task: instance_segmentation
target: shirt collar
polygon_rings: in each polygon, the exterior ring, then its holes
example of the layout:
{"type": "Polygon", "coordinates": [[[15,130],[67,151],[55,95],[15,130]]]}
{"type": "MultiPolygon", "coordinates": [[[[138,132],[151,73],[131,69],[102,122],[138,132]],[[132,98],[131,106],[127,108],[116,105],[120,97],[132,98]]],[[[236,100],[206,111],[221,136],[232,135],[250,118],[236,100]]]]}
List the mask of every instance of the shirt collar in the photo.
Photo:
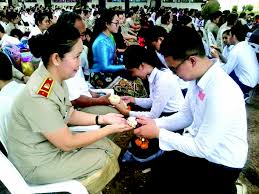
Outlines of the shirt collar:
{"type": "Polygon", "coordinates": [[[40,34],[43,34],[39,27],[36,25],[35,27],[35,31],[40,34]]]}
{"type": "Polygon", "coordinates": [[[219,60],[215,59],[211,59],[212,63],[213,63],[212,65],[207,71],[200,79],[197,84],[197,85],[201,90],[205,90],[206,87],[211,77],[214,73],[218,65],[219,66],[221,65],[217,63],[220,63],[219,60]]]}
{"type": "Polygon", "coordinates": [[[48,71],[44,65],[45,64],[43,64],[39,66],[39,71],[41,72],[40,76],[41,74],[41,77],[51,77],[51,75],[48,71]]]}
{"type": "MultiPolygon", "coordinates": [[[[64,102],[65,98],[65,92],[64,94],[65,89],[65,85],[64,81],[61,83],[57,82],[59,81],[54,80],[54,83],[53,88],[51,92],[54,92],[56,96],[60,99],[60,101],[64,102]]],[[[40,65],[37,70],[38,71],[38,75],[42,78],[42,82],[39,84],[42,84],[42,83],[45,79],[49,77],[52,78],[51,74],[49,72],[44,65],[40,65]]],[[[39,85],[37,86],[37,90],[39,89],[39,85]]],[[[51,94],[50,97],[51,99],[51,94]]]]}
{"type": "MultiPolygon", "coordinates": [[[[44,65],[42,65],[38,68],[41,68],[39,69],[41,72],[41,77],[45,79],[45,78],[50,77],[52,78],[52,76],[49,72],[44,65]]],[[[55,86],[56,85],[60,88],[58,90],[62,89],[60,90],[64,91],[63,90],[64,81],[62,81],[61,85],[60,82],[59,82],[55,80],[54,85],[55,86]]],[[[58,91],[59,94],[61,91],[58,91]]]]}
{"type": "Polygon", "coordinates": [[[154,68],[150,75],[148,76],[148,80],[151,84],[153,82],[159,70],[156,68],[154,68]]]}

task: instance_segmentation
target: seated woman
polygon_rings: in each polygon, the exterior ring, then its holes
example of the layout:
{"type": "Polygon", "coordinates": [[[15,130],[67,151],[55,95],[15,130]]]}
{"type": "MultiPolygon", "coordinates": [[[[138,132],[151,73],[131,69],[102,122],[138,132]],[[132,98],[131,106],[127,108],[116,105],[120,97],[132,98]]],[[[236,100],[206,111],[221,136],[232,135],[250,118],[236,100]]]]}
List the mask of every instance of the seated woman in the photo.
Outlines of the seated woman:
{"type": "Polygon", "coordinates": [[[120,64],[116,64],[116,44],[114,39],[112,33],[117,33],[119,26],[119,20],[117,15],[115,11],[111,10],[105,10],[101,15],[101,17],[96,20],[95,25],[93,31],[93,38],[90,40],[93,42],[90,48],[89,53],[89,62],[92,66],[91,71],[91,77],[90,81],[93,86],[97,88],[106,88],[117,76],[119,71],[125,70],[125,66],[120,64]]]}
{"type": "Polygon", "coordinates": [[[120,148],[106,137],[108,135],[125,131],[130,129],[122,115],[116,114],[97,115],[85,113],[74,109],[69,100],[67,87],[64,81],[65,80],[75,75],[80,65],[80,54],[84,48],[78,30],[72,26],[68,25],[53,24],[44,35],[33,36],[29,41],[29,45],[32,53],[37,57],[41,57],[44,65],[40,65],[38,69],[31,75],[30,80],[15,100],[12,107],[12,112],[8,134],[8,157],[17,168],[28,183],[35,184],[41,184],[50,183],[73,179],[77,179],[85,185],[90,193],[99,193],[105,186],[116,174],[120,170],[117,159],[120,152],[120,148]],[[108,125],[99,130],[76,133],[72,133],[68,127],[69,124],[76,125],[108,125]]]}
{"type": "Polygon", "coordinates": [[[142,111],[129,111],[122,102],[115,106],[123,115],[136,117],[139,116],[144,116],[152,118],[157,118],[161,116],[168,116],[174,113],[179,111],[184,102],[184,98],[178,83],[178,77],[175,75],[161,63],[154,50],[147,50],[143,47],[136,45],[132,45],[127,48],[124,54],[124,63],[127,69],[133,76],[138,77],[144,80],[148,79],[150,91],[150,95],[149,98],[137,98],[126,96],[121,97],[126,104],[133,103],[141,107],[146,109],[150,109],[150,111],[140,112],[142,111]]]}
{"type": "Polygon", "coordinates": [[[115,11],[109,9],[103,11],[100,17],[96,20],[93,32],[93,38],[91,39],[92,45],[89,49],[89,53],[88,55],[89,61],[89,65],[91,68],[90,81],[91,85],[97,88],[114,88],[115,92],[119,94],[124,94],[136,96],[146,96],[146,91],[141,80],[131,81],[127,79],[121,79],[121,77],[128,78],[125,72],[125,66],[121,64],[117,59],[116,52],[116,43],[112,33],[117,33],[119,26],[119,19],[115,11]]]}
{"type": "Polygon", "coordinates": [[[35,25],[36,23],[35,27],[33,27],[29,35],[29,38],[31,38],[31,37],[39,34],[43,34],[49,27],[50,26],[50,22],[49,13],[45,12],[36,12],[34,15],[35,21],[35,25]]]}
{"type": "MultiPolygon", "coordinates": [[[[36,12],[34,15],[35,22],[35,26],[31,29],[30,35],[29,33],[29,38],[30,38],[39,34],[44,34],[46,31],[50,26],[50,17],[51,17],[49,13],[47,12],[36,12]]],[[[35,69],[38,68],[39,65],[41,60],[40,58],[36,58],[34,55],[32,59],[32,64],[34,65],[35,69]]]]}

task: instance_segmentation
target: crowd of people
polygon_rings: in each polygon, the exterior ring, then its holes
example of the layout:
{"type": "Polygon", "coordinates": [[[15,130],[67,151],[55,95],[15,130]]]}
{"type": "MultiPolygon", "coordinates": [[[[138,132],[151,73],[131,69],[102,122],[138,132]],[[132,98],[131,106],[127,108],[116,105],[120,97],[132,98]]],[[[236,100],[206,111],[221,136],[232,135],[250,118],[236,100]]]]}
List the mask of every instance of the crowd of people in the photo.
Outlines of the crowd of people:
{"type": "Polygon", "coordinates": [[[150,162],[151,170],[151,180],[146,189],[148,193],[165,193],[173,189],[174,193],[236,193],[235,183],[246,162],[248,149],[247,134],[247,119],[245,103],[251,92],[259,82],[259,15],[231,12],[227,10],[221,11],[219,5],[210,10],[208,6],[216,0],[208,0],[201,10],[161,7],[157,10],[146,7],[131,7],[127,13],[118,7],[103,10],[97,6],[87,7],[45,7],[37,5],[27,8],[4,7],[0,12],[0,138],[0,147],[28,183],[35,184],[42,184],[74,179],[79,180],[91,194],[100,193],[118,172],[120,148],[113,141],[113,135],[134,129],[127,122],[127,117],[136,117],[139,124],[133,133],[142,138],[159,139],[159,148],[165,152],[150,162]],[[28,74],[21,66],[21,56],[25,47],[31,54],[30,64],[34,70],[28,74]],[[109,93],[97,93],[94,89],[112,88],[121,95],[119,103],[113,103],[109,93]],[[100,125],[101,129],[90,131],[72,132],[70,126],[87,126],[100,125]],[[124,88],[133,87],[133,94],[124,88]],[[120,79],[120,87],[115,86],[120,79]]]}

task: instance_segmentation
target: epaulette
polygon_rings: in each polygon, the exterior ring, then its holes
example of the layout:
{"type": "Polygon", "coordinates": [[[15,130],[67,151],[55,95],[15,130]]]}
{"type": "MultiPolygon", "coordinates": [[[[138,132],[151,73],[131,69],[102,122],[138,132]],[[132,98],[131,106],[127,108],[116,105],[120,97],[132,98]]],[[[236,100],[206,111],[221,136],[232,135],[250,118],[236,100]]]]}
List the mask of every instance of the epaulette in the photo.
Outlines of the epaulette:
{"type": "Polygon", "coordinates": [[[41,86],[37,92],[38,95],[41,95],[45,97],[48,97],[52,89],[52,88],[54,81],[52,78],[48,77],[49,78],[46,78],[43,82],[41,86]]]}

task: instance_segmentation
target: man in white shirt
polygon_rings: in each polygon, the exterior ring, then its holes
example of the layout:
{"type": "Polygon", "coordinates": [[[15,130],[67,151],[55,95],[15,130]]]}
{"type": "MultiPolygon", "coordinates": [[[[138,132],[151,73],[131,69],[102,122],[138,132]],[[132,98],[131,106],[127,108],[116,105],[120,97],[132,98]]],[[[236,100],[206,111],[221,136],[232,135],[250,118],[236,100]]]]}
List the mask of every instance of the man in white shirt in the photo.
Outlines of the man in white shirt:
{"type": "Polygon", "coordinates": [[[159,118],[154,121],[143,117],[137,120],[143,126],[134,130],[134,133],[142,137],[153,138],[158,138],[160,149],[166,151],[164,155],[152,164],[152,192],[156,191],[159,193],[169,193],[170,190],[175,193],[204,193],[217,194],[221,193],[228,194],[236,193],[235,182],[245,164],[247,157],[248,146],[247,139],[247,122],[245,104],[242,92],[236,83],[217,65],[218,61],[212,61],[206,57],[203,45],[201,39],[195,30],[187,27],[181,27],[173,32],[170,38],[164,40],[161,46],[161,52],[164,55],[169,67],[175,71],[178,76],[185,80],[194,80],[187,93],[184,105],[180,111],[168,117],[159,118]],[[188,127],[188,131],[181,135],[173,131],[188,127]]]}
{"type": "MultiPolygon", "coordinates": [[[[163,55],[160,52],[160,46],[162,42],[164,39],[168,34],[164,28],[160,26],[155,26],[150,28],[145,32],[145,41],[148,46],[149,47],[154,48],[157,55],[160,60],[165,66],[167,68],[168,68],[163,55]]],[[[189,86],[189,82],[187,81],[185,81],[178,77],[178,82],[181,88],[183,95],[185,96],[189,86]]]]}
{"type": "Polygon", "coordinates": [[[1,69],[0,72],[0,141],[5,149],[6,152],[7,150],[7,146],[6,148],[7,142],[7,129],[8,131],[7,125],[8,121],[10,118],[11,107],[13,102],[15,98],[24,87],[25,85],[12,80],[12,65],[8,58],[4,53],[0,52],[1,69]]]}
{"type": "Polygon", "coordinates": [[[224,45],[222,38],[223,38],[223,33],[227,30],[228,30],[234,25],[238,18],[238,15],[235,13],[231,13],[227,16],[227,20],[224,24],[223,23],[220,27],[218,32],[216,42],[217,40],[217,47],[222,51],[223,51],[224,45]]]}
{"type": "Polygon", "coordinates": [[[253,48],[249,45],[247,41],[245,41],[247,31],[246,27],[239,22],[236,22],[238,23],[231,28],[230,43],[234,46],[232,50],[230,51],[228,59],[226,63],[222,63],[222,67],[235,81],[240,87],[243,93],[245,99],[248,95],[249,91],[250,91],[257,85],[259,78],[259,65],[257,59],[256,54],[253,48]]]}
{"type": "Polygon", "coordinates": [[[230,41],[230,29],[225,31],[224,31],[222,35],[223,45],[223,50],[221,54],[221,52],[219,48],[220,47],[217,47],[211,46],[210,51],[211,56],[214,58],[220,58],[221,62],[226,63],[228,58],[229,58],[230,51],[233,49],[234,45],[231,45],[229,39],[230,41]]]}
{"type": "Polygon", "coordinates": [[[81,66],[80,65],[79,69],[74,77],[69,79],[65,81],[67,85],[69,93],[69,98],[73,105],[78,108],[82,108],[81,110],[85,112],[98,114],[102,114],[101,115],[113,112],[114,113],[118,113],[118,111],[114,108],[107,105],[111,105],[111,104],[108,98],[109,96],[110,95],[100,96],[94,92],[90,92],[89,84],[85,81],[83,73],[81,66]]]}
{"type": "MultiPolygon", "coordinates": [[[[116,109],[110,106],[111,104],[108,98],[110,95],[99,96],[98,94],[94,93],[90,93],[89,89],[89,83],[85,80],[83,71],[82,70],[82,66],[86,71],[88,68],[88,62],[86,57],[84,57],[85,53],[85,48],[80,57],[81,61],[81,65],[75,76],[65,81],[68,87],[69,95],[70,100],[73,105],[78,108],[83,108],[82,111],[90,113],[100,114],[115,113],[119,113],[116,109]]],[[[73,12],[63,12],[58,19],[57,23],[61,23],[69,25],[73,25],[80,33],[82,40],[85,40],[85,24],[80,15],[73,12]]]]}

